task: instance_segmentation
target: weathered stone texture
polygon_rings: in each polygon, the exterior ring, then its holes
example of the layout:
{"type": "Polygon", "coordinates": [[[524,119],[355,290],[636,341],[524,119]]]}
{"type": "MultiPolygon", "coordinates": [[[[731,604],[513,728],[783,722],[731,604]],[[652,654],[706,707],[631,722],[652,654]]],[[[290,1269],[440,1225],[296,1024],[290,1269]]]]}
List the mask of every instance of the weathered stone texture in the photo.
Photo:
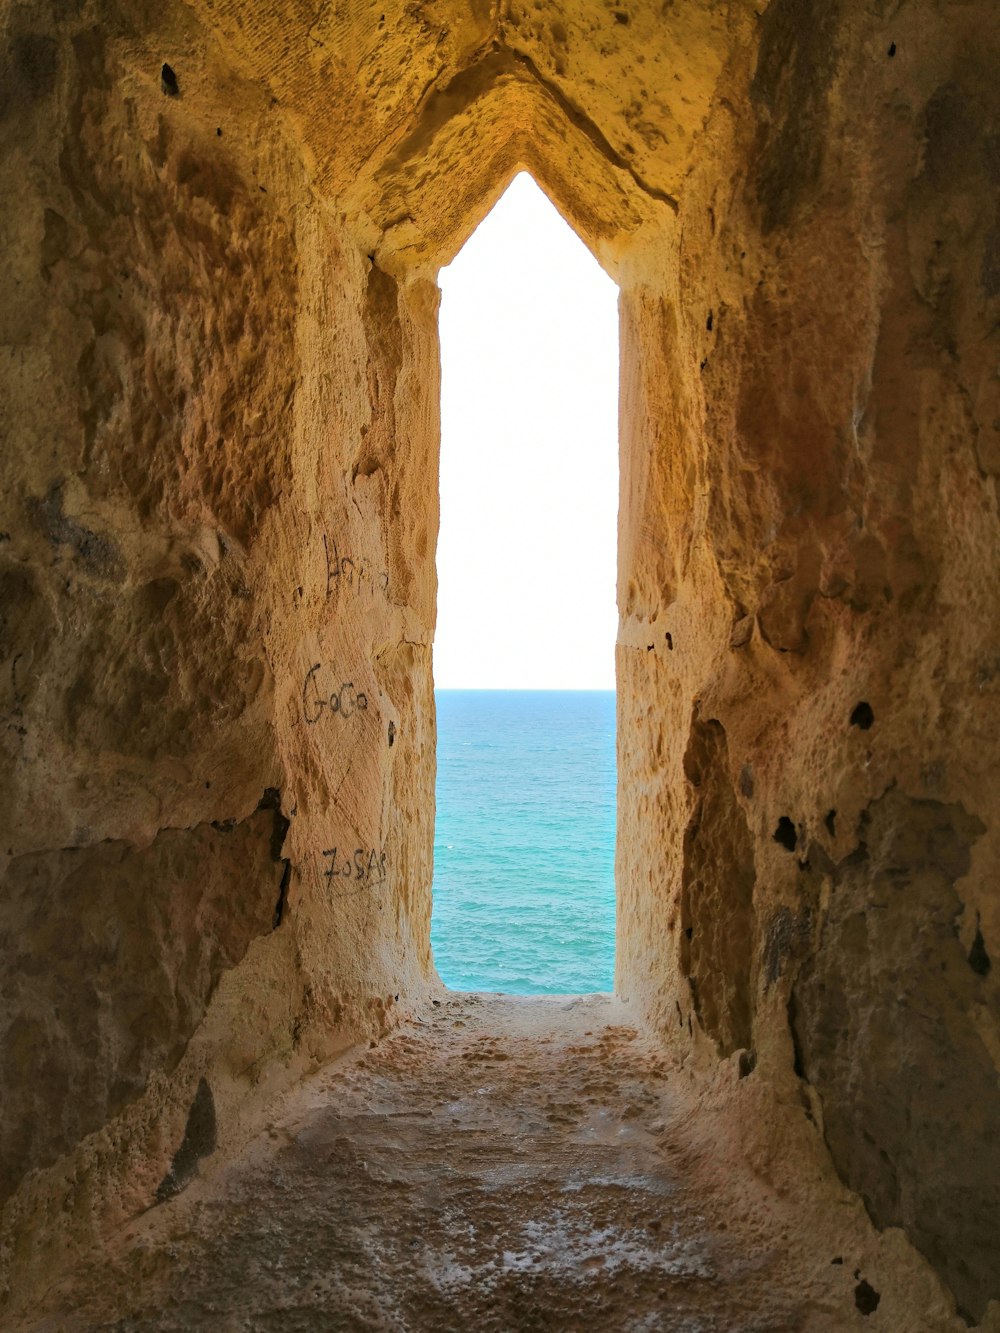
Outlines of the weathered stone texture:
{"type": "Polygon", "coordinates": [[[46,1166],[141,1095],[151,1071],[172,1072],[201,1021],[221,974],[241,961],[251,941],[274,928],[282,874],[280,839],[272,850],[277,813],[263,808],[238,825],[162,831],[146,849],[118,842],[16,858],[8,867],[0,913],[0,946],[7,957],[0,1072],[4,1090],[4,1133],[0,1158],[0,1197],[8,1196],[28,1166],[46,1166]],[[235,875],[239,892],[223,892],[229,875],[235,875]]]}
{"type": "Polygon", "coordinates": [[[9,1267],[27,1291],[64,1244],[81,1245],[195,1169],[209,1143],[231,1149],[270,1089],[348,1041],[381,1031],[434,980],[429,943],[434,734],[432,663],[439,376],[434,278],[520,166],[533,172],[622,287],[617,986],[709,1088],[766,1089],[731,1134],[762,1160],[808,1131],[881,1228],[901,1227],[973,1319],[998,1299],[998,856],[996,824],[1000,415],[997,35],[989,0],[915,0],[891,10],[856,0],[674,5],[393,3],[365,6],[92,0],[68,9],[25,0],[0,14],[0,296],[0,678],[4,1022],[10,1023],[1,1114],[9,1267]],[[277,865],[267,827],[287,820],[277,865]],[[59,1103],[41,1126],[37,1099],[59,1103]]]}
{"type": "Polygon", "coordinates": [[[680,900],[680,967],[689,984],[695,1013],[724,1056],[753,1045],[753,953],[755,930],[753,898],[755,883],[754,850],[747,822],[731,783],[725,733],[718,721],[694,718],[684,764],[686,777],[696,790],[696,805],[684,836],[682,886],[680,900]]]}
{"type": "Polygon", "coordinates": [[[996,1067],[977,1013],[995,1002],[991,963],[978,930],[969,946],[958,935],[963,905],[955,886],[969,872],[972,848],[985,829],[957,804],[905,797],[892,790],[863,812],[857,849],[831,870],[831,895],[814,952],[803,964],[791,993],[790,1015],[799,1071],[817,1089],[822,1103],[825,1135],[839,1172],[860,1193],[878,1226],[902,1226],[947,1278],[963,1306],[978,1317],[994,1279],[1000,1212],[1000,1103],[996,1096],[996,1067]],[[955,1127],[957,1095],[969,1110],[959,1133],[955,1127]]]}
{"type": "MultiPolygon", "coordinates": [[[[992,633],[996,624],[997,494],[980,452],[974,405],[997,364],[989,278],[997,202],[989,159],[999,111],[977,49],[986,21],[913,9],[885,22],[859,8],[771,4],[762,19],[760,46],[735,67],[747,100],[717,107],[681,201],[679,265],[673,298],[623,291],[623,494],[620,599],[619,984],[682,1041],[690,1021],[719,1042],[717,1018],[703,1019],[691,887],[748,822],[754,855],[740,857],[743,876],[757,868],[753,893],[757,1072],[780,1084],[796,1055],[782,1039],[783,1001],[802,966],[813,1006],[813,1058],[803,1043],[797,1072],[812,1086],[838,1172],[867,1199],[878,1226],[901,1225],[977,1319],[997,1294],[995,1231],[998,1004],[990,979],[974,973],[998,927],[990,869],[998,853],[990,806],[998,756],[991,732],[992,633]],[[965,865],[926,884],[923,902],[853,934],[840,926],[840,866],[850,864],[857,924],[881,911],[881,873],[872,858],[855,863],[863,820],[889,790],[915,811],[926,801],[965,811],[977,832],[965,865]],[[720,781],[743,812],[710,801],[680,757],[704,751],[706,718],[724,731],[728,758],[720,781]],[[936,919],[934,949],[952,950],[956,984],[932,986],[920,938],[936,919]],[[922,1036],[911,1034],[906,1013],[921,995],[922,1036]],[[842,1003],[820,989],[833,974],[843,982],[842,1003]],[[921,979],[901,988],[898,975],[912,966],[921,979]],[[950,1106],[949,1146],[936,1116],[950,1106]],[[905,1136],[896,1116],[914,1100],[905,1136]],[[892,1015],[879,1027],[861,1015],[892,1015]]],[[[701,948],[718,958],[717,938],[741,939],[747,919],[742,875],[712,877],[701,948]]],[[[729,953],[724,985],[734,986],[746,962],[729,953]]]]}
{"type": "Polygon", "coordinates": [[[429,656],[435,511],[408,501],[407,488],[423,487],[436,412],[415,389],[414,346],[436,376],[434,289],[381,275],[315,198],[271,96],[246,81],[181,6],[86,5],[72,14],[26,4],[5,9],[2,185],[16,204],[0,220],[4,261],[0,585],[1,796],[9,817],[0,849],[0,948],[4,1038],[1,1126],[5,1272],[43,1274],[72,1235],[78,1244],[152,1198],[180,1152],[195,1087],[208,1084],[223,1145],[251,1122],[254,1090],[386,1023],[396,994],[427,975],[433,735],[429,656]],[[415,418],[428,426],[409,452],[396,446],[415,418]],[[413,864],[417,882],[394,897],[392,885],[413,864]],[[366,311],[367,285],[381,295],[366,311]]]}

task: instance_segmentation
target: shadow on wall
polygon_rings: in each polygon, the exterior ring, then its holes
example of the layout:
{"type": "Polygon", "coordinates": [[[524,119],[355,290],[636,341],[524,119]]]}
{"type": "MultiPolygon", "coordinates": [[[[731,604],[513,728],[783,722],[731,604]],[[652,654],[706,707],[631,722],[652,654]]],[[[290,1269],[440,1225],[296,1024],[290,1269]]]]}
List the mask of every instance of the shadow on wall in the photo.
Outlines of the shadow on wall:
{"type": "Polygon", "coordinates": [[[953,1289],[969,1322],[982,1316],[996,1284],[996,1243],[1000,1230],[1000,1119],[995,1066],[974,1021],[991,967],[979,932],[969,954],[961,947],[956,924],[964,907],[954,885],[970,868],[970,848],[986,829],[960,805],[911,798],[892,790],[863,812],[856,849],[830,871],[830,904],[815,953],[806,960],[792,989],[789,1010],[800,1075],[813,1085],[821,1098],[826,1139],[841,1178],[861,1195],[876,1226],[901,1226],[953,1289]],[[971,1113],[955,1133],[957,1089],[971,1113]]]}
{"type": "Polygon", "coordinates": [[[696,708],[684,761],[684,772],[696,791],[696,804],[685,832],[681,903],[681,971],[688,980],[697,1016],[724,1058],[737,1050],[751,1050],[753,1039],[753,952],[756,935],[753,894],[756,877],[753,843],[745,816],[730,782],[727,737],[719,720],[701,721],[696,708]]]}

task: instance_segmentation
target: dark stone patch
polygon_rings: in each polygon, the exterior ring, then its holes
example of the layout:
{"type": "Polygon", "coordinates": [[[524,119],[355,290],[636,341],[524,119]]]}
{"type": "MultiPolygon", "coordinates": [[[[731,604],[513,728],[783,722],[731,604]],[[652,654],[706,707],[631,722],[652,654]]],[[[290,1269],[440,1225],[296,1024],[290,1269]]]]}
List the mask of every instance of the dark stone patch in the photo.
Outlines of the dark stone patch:
{"type": "Polygon", "coordinates": [[[5,50],[0,49],[0,120],[19,111],[27,111],[36,103],[51,94],[55,87],[58,71],[58,43],[49,34],[21,33],[11,39],[5,50]]]}
{"type": "Polygon", "coordinates": [[[861,700],[855,707],[850,716],[850,725],[866,731],[870,729],[874,722],[874,713],[869,703],[861,700]]]}
{"type": "Polygon", "coordinates": [[[796,996],[793,988],[787,1006],[788,1023],[793,1047],[793,1069],[796,1076],[803,1081],[808,1082],[801,1044],[798,1037],[798,1021],[796,996]]]}
{"type": "Polygon", "coordinates": [[[770,918],[766,928],[761,960],[766,989],[773,985],[783,975],[785,960],[799,954],[810,936],[811,924],[811,914],[808,909],[799,914],[794,913],[789,907],[783,905],[776,909],[770,918]]]}
{"type": "Polygon", "coordinates": [[[752,837],[730,777],[726,734],[719,720],[702,720],[695,713],[684,759],[685,775],[699,795],[684,837],[680,913],[681,917],[680,968],[689,982],[695,1013],[723,1056],[751,1047],[754,1009],[753,964],[755,925],[753,894],[756,877],[752,837]]]}
{"type": "Polygon", "coordinates": [[[272,860],[279,863],[283,860],[282,853],[284,843],[290,824],[289,818],[284,815],[281,808],[281,797],[279,789],[267,787],[258,806],[258,810],[268,810],[272,812],[274,817],[270,846],[270,854],[272,860]]]}
{"type": "Polygon", "coordinates": [[[986,977],[991,969],[991,961],[986,949],[981,929],[978,928],[968,956],[969,965],[976,974],[981,977],[986,977]]]}
{"type": "Polygon", "coordinates": [[[972,846],[985,830],[983,823],[959,804],[915,799],[893,789],[869,806],[859,825],[860,849],[836,865],[816,952],[803,963],[792,989],[788,1010],[798,1070],[821,1098],[825,1138],[840,1178],[860,1195],[877,1227],[901,1227],[965,1308],[980,1319],[989,1301],[1000,1297],[1000,1101],[996,1094],[996,1069],[975,1022],[984,982],[960,941],[957,922],[965,907],[954,885],[969,871],[972,846]]]}
{"type": "Polygon", "coordinates": [[[32,101],[38,101],[49,95],[55,87],[58,65],[58,46],[56,40],[48,34],[26,33],[16,38],[13,44],[14,65],[18,75],[20,86],[32,101]]]}
{"type": "Polygon", "coordinates": [[[279,877],[271,856],[275,819],[271,810],[257,811],[225,833],[207,823],[191,829],[164,829],[144,848],[114,840],[13,857],[7,867],[0,905],[0,967],[13,990],[0,1015],[0,1205],[29,1170],[50,1165],[144,1094],[152,1074],[168,1075],[177,1067],[225,972],[239,964],[253,940],[271,930],[279,877]],[[70,940],[76,962],[71,970],[62,964],[70,940]]]}
{"type": "Polygon", "coordinates": [[[762,109],[750,177],[762,214],[762,228],[765,234],[788,223],[804,195],[817,184],[821,172],[828,117],[827,96],[836,63],[836,36],[840,6],[835,0],[773,0],[761,17],[758,59],[751,87],[752,100],[762,109]]]}
{"type": "Polygon", "coordinates": [[[856,1306],[862,1315],[868,1316],[876,1311],[880,1302],[880,1293],[873,1288],[866,1280],[861,1280],[857,1285],[854,1292],[856,1306]]]}
{"type": "Polygon", "coordinates": [[[44,212],[44,228],[41,246],[40,271],[44,280],[48,282],[51,278],[51,271],[58,262],[66,257],[70,246],[68,223],[62,215],[47,206],[44,212]]]}
{"type": "Polygon", "coordinates": [[[1000,293],[1000,210],[995,202],[1000,166],[1000,134],[994,97],[983,90],[995,86],[991,69],[985,78],[974,63],[956,69],[957,78],[939,86],[927,103],[924,120],[924,171],[921,183],[927,186],[927,195],[947,200],[962,192],[974,193],[983,198],[991,214],[982,214],[986,224],[979,277],[984,297],[990,299],[1000,293]]]}
{"type": "Polygon", "coordinates": [[[277,929],[282,922],[287,903],[288,888],[290,883],[291,871],[291,860],[285,859],[281,880],[279,884],[279,891],[272,923],[272,929],[277,929]]]}
{"type": "Polygon", "coordinates": [[[282,922],[287,904],[287,897],[292,868],[291,860],[282,855],[284,844],[291,820],[282,813],[280,792],[275,788],[267,788],[258,807],[259,810],[270,810],[273,814],[273,823],[270,844],[270,859],[283,867],[279,886],[279,890],[272,920],[272,929],[277,929],[282,922]]]}
{"type": "Polygon", "coordinates": [[[217,1126],[213,1094],[207,1080],[203,1077],[200,1081],[189,1112],[184,1137],[172,1161],[170,1169],[158,1187],[156,1193],[157,1202],[164,1202],[179,1193],[196,1176],[199,1161],[215,1151],[217,1144],[217,1126]]]}
{"type": "Polygon", "coordinates": [[[121,583],[125,576],[124,562],[116,545],[113,541],[90,530],[63,512],[63,482],[54,483],[43,498],[30,498],[27,503],[28,513],[52,547],[68,546],[88,574],[121,583]]]}
{"type": "Polygon", "coordinates": [[[773,840],[789,852],[794,852],[796,848],[798,839],[794,823],[788,816],[781,816],[773,834],[773,840]]]}

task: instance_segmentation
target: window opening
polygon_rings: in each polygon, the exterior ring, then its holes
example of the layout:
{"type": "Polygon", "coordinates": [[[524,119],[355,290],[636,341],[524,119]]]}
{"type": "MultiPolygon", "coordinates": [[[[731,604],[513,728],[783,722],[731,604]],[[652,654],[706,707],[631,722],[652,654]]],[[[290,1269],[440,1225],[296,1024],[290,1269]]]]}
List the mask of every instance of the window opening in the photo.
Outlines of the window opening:
{"type": "Polygon", "coordinates": [[[442,367],[441,525],[437,555],[439,586],[434,661],[438,718],[438,769],[432,944],[439,973],[449,987],[523,993],[576,993],[612,989],[614,956],[615,718],[614,668],[618,479],[617,423],[618,331],[616,287],[527,173],[521,173],[440,278],[442,367]]]}

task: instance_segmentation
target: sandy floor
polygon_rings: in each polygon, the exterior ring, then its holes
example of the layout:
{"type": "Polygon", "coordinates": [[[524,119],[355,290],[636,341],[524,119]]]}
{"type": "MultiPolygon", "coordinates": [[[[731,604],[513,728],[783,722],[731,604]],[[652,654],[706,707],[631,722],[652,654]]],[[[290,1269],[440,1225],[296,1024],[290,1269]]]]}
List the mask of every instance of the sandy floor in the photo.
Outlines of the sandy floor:
{"type": "Polygon", "coordinates": [[[262,1137],[237,1162],[214,1165],[180,1196],[139,1218],[104,1264],[51,1292],[51,1310],[23,1327],[41,1330],[569,1330],[772,1331],[918,1327],[893,1318],[890,1300],[867,1314],[857,1254],[831,1254],[823,1225],[809,1225],[795,1204],[756,1179],[751,1170],[709,1169],[711,1142],[692,1150],[692,1119],[681,1076],[667,1072],[656,1045],[636,1031],[625,1008],[609,997],[523,998],[450,994],[374,1049],[355,1052],[301,1086],[262,1137]]]}

